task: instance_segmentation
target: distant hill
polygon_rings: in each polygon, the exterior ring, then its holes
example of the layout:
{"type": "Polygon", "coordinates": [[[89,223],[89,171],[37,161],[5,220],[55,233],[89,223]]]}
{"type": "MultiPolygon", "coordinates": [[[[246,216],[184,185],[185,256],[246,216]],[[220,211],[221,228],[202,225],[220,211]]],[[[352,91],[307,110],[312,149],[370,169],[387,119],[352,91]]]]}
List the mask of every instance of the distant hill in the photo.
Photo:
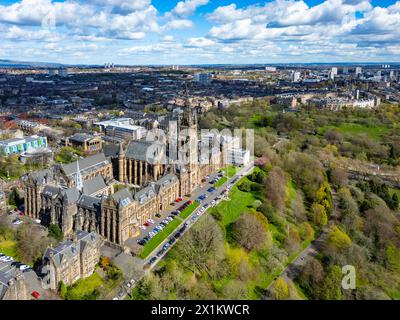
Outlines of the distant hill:
{"type": "Polygon", "coordinates": [[[0,67],[20,68],[24,67],[47,68],[59,68],[65,66],[62,64],[56,63],[36,62],[19,61],[7,60],[0,59],[0,67]]]}

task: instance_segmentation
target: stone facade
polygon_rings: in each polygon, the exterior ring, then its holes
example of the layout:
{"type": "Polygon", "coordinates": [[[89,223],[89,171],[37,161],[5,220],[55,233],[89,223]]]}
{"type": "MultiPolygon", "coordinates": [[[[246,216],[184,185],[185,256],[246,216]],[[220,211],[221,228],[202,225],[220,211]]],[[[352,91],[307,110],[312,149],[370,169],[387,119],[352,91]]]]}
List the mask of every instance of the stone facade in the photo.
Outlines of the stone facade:
{"type": "Polygon", "coordinates": [[[102,242],[101,238],[95,233],[90,233],[83,231],[77,231],[71,240],[64,241],[54,248],[49,248],[47,249],[43,258],[43,271],[48,274],[49,285],[52,285],[52,289],[56,289],[61,281],[66,285],[71,285],[80,279],[85,278],[93,274],[96,265],[99,261],[100,257],[100,249],[102,242]]]}
{"type": "Polygon", "coordinates": [[[140,225],[163,210],[179,196],[191,194],[201,183],[205,177],[223,166],[223,146],[205,155],[205,163],[199,162],[199,147],[196,116],[192,109],[187,108],[179,120],[176,156],[183,161],[165,162],[166,154],[172,155],[172,147],[165,142],[141,140],[132,141],[125,147],[121,145],[109,145],[104,148],[103,152],[67,165],[55,166],[51,169],[26,175],[23,179],[25,195],[25,211],[30,217],[41,220],[44,225],[58,224],[66,236],[80,230],[99,233],[105,240],[122,246],[126,240],[138,234],[140,225]],[[113,185],[121,186],[123,183],[126,187],[114,193],[113,185]]]}

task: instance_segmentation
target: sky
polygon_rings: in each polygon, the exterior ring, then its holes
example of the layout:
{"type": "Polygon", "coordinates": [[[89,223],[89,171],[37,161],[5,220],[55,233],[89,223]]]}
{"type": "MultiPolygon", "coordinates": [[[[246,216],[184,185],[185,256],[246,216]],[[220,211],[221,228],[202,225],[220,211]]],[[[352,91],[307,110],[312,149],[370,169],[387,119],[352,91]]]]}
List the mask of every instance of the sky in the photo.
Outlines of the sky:
{"type": "Polygon", "coordinates": [[[0,59],[27,61],[56,62],[67,64],[102,64],[110,62],[117,64],[137,65],[150,64],[221,64],[335,62],[400,62],[400,0],[194,0],[0,0],[0,59]]]}

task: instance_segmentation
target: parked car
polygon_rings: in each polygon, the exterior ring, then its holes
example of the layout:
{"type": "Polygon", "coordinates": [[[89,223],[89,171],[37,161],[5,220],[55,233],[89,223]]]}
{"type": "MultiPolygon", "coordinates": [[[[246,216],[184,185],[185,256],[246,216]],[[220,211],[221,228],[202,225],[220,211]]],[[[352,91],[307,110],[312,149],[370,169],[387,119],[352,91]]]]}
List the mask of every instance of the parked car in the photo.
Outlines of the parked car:
{"type": "Polygon", "coordinates": [[[34,291],[30,294],[36,299],[39,299],[40,298],[40,294],[36,291],[34,291]]]}
{"type": "Polygon", "coordinates": [[[157,259],[157,257],[152,257],[149,262],[150,264],[150,265],[154,263],[157,259]]]}
{"type": "Polygon", "coordinates": [[[172,244],[171,245],[177,240],[173,237],[171,238],[170,238],[168,243],[172,244]]]}

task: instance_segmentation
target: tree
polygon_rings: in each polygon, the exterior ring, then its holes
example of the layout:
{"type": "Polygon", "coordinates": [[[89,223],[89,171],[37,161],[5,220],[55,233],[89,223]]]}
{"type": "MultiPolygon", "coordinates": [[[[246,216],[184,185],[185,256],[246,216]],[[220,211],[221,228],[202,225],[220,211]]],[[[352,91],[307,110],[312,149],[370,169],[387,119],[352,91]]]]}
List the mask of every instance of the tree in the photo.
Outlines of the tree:
{"type": "Polygon", "coordinates": [[[31,223],[25,223],[18,228],[16,237],[17,241],[17,245],[16,247],[18,256],[20,257],[21,261],[28,264],[32,264],[39,260],[41,260],[46,249],[50,243],[49,239],[46,236],[38,226],[31,223]]]}
{"type": "Polygon", "coordinates": [[[329,172],[329,177],[332,184],[337,187],[343,187],[347,185],[348,183],[348,174],[347,170],[344,169],[339,167],[333,167],[335,168],[331,168],[329,172]]]}
{"type": "Polygon", "coordinates": [[[390,269],[395,272],[400,272],[400,249],[396,247],[391,243],[387,246],[386,253],[386,258],[390,269]]]}
{"type": "Polygon", "coordinates": [[[100,260],[100,264],[101,268],[106,269],[110,266],[110,259],[107,257],[102,256],[100,260]]]}
{"type": "Polygon", "coordinates": [[[272,295],[273,299],[278,300],[283,300],[289,297],[289,288],[286,282],[280,277],[275,281],[275,282],[272,288],[272,295]]]}
{"type": "Polygon", "coordinates": [[[344,231],[340,230],[337,226],[333,226],[328,234],[327,239],[327,246],[328,246],[336,250],[342,250],[350,247],[352,243],[351,239],[350,238],[344,231]]]}
{"type": "Polygon", "coordinates": [[[305,291],[310,298],[315,298],[318,296],[318,292],[322,284],[325,277],[325,272],[320,262],[317,259],[313,258],[307,262],[297,279],[300,285],[305,291]]]}
{"type": "Polygon", "coordinates": [[[56,224],[51,224],[48,229],[48,235],[53,238],[60,242],[61,241],[63,240],[63,233],[60,227],[56,224]]]}
{"type": "Polygon", "coordinates": [[[321,290],[320,297],[318,298],[325,300],[340,300],[342,296],[341,285],[342,279],[342,275],[341,268],[338,266],[331,266],[328,271],[328,273],[325,279],[324,280],[321,290]]]}
{"type": "Polygon", "coordinates": [[[58,289],[61,298],[65,299],[67,295],[68,290],[66,285],[61,281],[60,280],[59,287],[59,291],[58,289]]]}
{"type": "Polygon", "coordinates": [[[237,221],[233,223],[232,230],[232,236],[234,240],[244,248],[249,251],[255,249],[259,249],[263,248],[266,243],[267,239],[267,234],[265,228],[255,215],[248,213],[246,213],[241,215],[237,221]]]}
{"type": "Polygon", "coordinates": [[[18,189],[14,187],[11,192],[9,198],[9,204],[13,206],[18,207],[23,204],[23,201],[19,194],[18,189]]]}
{"type": "Polygon", "coordinates": [[[302,240],[310,239],[314,238],[314,230],[310,224],[311,223],[305,222],[303,222],[299,227],[299,233],[302,240]]]}
{"type": "Polygon", "coordinates": [[[224,236],[219,225],[212,216],[206,215],[201,219],[185,234],[183,239],[177,247],[177,252],[179,256],[182,266],[194,273],[198,274],[205,273],[209,276],[212,277],[218,265],[218,262],[223,260],[224,256],[223,246],[224,244],[224,236]]]}
{"type": "Polygon", "coordinates": [[[285,172],[279,167],[275,166],[269,173],[265,181],[265,193],[266,197],[276,209],[280,211],[284,208],[285,202],[286,189],[287,179],[285,172]]]}
{"type": "Polygon", "coordinates": [[[317,226],[322,227],[326,225],[328,220],[325,208],[323,205],[316,203],[314,203],[311,208],[311,216],[312,220],[317,226]]]}

